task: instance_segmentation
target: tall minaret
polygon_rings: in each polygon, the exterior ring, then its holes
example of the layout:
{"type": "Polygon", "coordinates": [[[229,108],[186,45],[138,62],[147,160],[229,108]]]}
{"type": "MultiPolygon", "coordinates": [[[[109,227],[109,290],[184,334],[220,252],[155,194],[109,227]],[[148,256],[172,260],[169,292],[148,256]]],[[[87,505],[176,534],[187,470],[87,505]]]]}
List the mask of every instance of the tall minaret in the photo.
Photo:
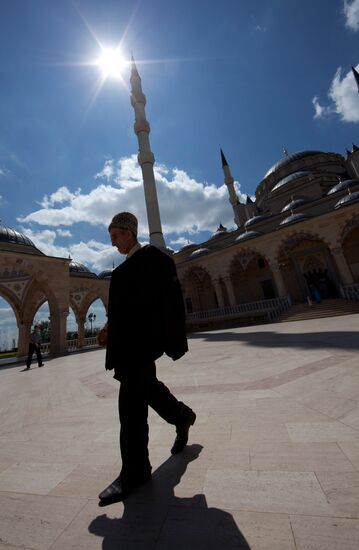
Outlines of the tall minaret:
{"type": "Polygon", "coordinates": [[[158,201],[153,166],[155,159],[150,147],[149,136],[150,126],[146,118],[145,110],[146,98],[142,91],[141,80],[133,56],[131,56],[132,63],[131,70],[131,103],[135,112],[135,117],[134,130],[138,139],[139,148],[138,161],[141,167],[143,177],[146,207],[149,227],[150,244],[160,248],[166,248],[162,231],[158,201]]]}
{"type": "Polygon", "coordinates": [[[241,205],[234,187],[234,180],[231,173],[229,166],[222,150],[220,148],[222,162],[222,166],[225,178],[224,183],[228,186],[229,200],[232,206],[234,214],[234,220],[237,226],[240,227],[241,221],[238,210],[238,205],[241,205]]]}

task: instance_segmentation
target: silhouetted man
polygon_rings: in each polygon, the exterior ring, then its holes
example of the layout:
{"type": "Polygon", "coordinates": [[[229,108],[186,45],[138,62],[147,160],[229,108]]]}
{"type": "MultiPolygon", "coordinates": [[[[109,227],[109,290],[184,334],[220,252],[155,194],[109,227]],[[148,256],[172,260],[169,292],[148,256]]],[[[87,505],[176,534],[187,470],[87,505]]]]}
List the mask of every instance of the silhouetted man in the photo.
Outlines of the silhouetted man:
{"type": "Polygon", "coordinates": [[[39,368],[43,366],[43,362],[41,352],[41,328],[39,325],[35,325],[33,331],[30,336],[30,339],[27,359],[26,364],[26,368],[29,369],[32,361],[33,354],[36,353],[39,368]]]}
{"type": "Polygon", "coordinates": [[[107,345],[106,360],[106,369],[114,369],[114,378],[121,382],[119,397],[120,441],[122,468],[119,477],[99,494],[101,504],[119,501],[152,477],[148,451],[148,404],[164,419],[176,427],[177,436],[171,450],[172,454],[180,453],[187,443],[189,427],[195,423],[196,415],[190,408],[175,398],[164,384],[157,379],[155,362],[164,352],[175,361],[188,351],[185,329],[185,312],[182,294],[174,263],[171,257],[154,246],[141,246],[137,240],[137,219],[132,213],[122,212],[114,217],[109,227],[112,245],[117,247],[119,252],[126,255],[126,261],[119,265],[112,273],[109,293],[108,324],[99,334],[99,344],[107,345]]]}

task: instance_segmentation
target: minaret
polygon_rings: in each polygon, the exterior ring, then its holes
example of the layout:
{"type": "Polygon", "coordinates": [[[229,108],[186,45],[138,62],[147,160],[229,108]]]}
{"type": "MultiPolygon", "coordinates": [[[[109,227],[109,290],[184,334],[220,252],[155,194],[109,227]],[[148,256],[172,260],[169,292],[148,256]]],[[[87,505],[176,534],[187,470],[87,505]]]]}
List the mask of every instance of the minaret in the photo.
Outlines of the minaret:
{"type": "Polygon", "coordinates": [[[155,159],[150,147],[149,136],[150,126],[146,118],[145,110],[146,98],[142,91],[141,80],[133,56],[131,56],[132,63],[131,68],[131,76],[130,80],[131,86],[131,103],[135,112],[135,117],[134,130],[137,136],[139,146],[138,161],[141,167],[143,177],[146,207],[149,227],[150,244],[160,248],[166,248],[162,231],[158,201],[153,166],[155,159]]]}
{"type": "Polygon", "coordinates": [[[234,214],[234,220],[237,226],[240,228],[241,222],[238,210],[238,206],[240,203],[236,192],[234,186],[234,180],[231,173],[229,166],[221,148],[220,150],[221,154],[222,166],[225,178],[224,183],[228,186],[229,200],[232,206],[234,214]]]}

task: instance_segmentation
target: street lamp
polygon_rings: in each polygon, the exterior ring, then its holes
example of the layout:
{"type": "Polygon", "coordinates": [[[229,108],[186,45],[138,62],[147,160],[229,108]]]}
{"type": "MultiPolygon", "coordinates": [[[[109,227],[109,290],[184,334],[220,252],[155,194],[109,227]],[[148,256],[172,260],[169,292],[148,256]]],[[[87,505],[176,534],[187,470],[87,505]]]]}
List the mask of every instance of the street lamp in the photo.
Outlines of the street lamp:
{"type": "Polygon", "coordinates": [[[95,314],[91,312],[88,316],[88,321],[90,322],[91,326],[91,336],[93,332],[92,331],[92,323],[95,322],[96,318],[96,315],[95,314]]]}

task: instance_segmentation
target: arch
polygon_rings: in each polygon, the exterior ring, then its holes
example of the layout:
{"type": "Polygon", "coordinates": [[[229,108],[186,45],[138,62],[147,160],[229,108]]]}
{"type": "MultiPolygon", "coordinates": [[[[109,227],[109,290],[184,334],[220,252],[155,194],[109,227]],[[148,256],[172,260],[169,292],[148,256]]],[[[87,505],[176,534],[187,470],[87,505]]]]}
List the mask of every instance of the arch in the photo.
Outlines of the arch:
{"type": "Polygon", "coordinates": [[[344,236],[341,244],[344,256],[351,272],[354,283],[359,283],[359,216],[355,216],[350,220],[347,223],[342,233],[344,236]]]}
{"type": "Polygon", "coordinates": [[[183,279],[183,291],[187,312],[190,313],[197,311],[204,311],[218,308],[218,302],[217,297],[211,276],[208,271],[200,265],[195,265],[186,270],[183,279]]]}
{"type": "Polygon", "coordinates": [[[7,298],[3,297],[0,288],[0,308],[1,312],[0,319],[0,351],[16,351],[18,345],[19,333],[19,322],[18,315],[11,302],[7,298]]]}
{"type": "Polygon", "coordinates": [[[260,251],[254,248],[247,248],[237,253],[233,258],[230,267],[229,275],[232,285],[236,303],[242,303],[256,301],[273,298],[277,295],[275,284],[271,270],[268,257],[260,251]]]}
{"type": "Polygon", "coordinates": [[[285,282],[286,288],[290,296],[293,303],[297,303],[304,302],[308,295],[313,297],[318,291],[322,298],[337,297],[339,286],[339,279],[334,260],[330,248],[330,244],[326,238],[318,232],[302,231],[295,231],[290,234],[280,241],[276,252],[277,256],[276,259],[285,282]]]}
{"type": "Polygon", "coordinates": [[[95,298],[89,305],[85,315],[85,322],[90,322],[91,326],[91,331],[92,335],[96,334],[102,326],[106,323],[107,319],[107,312],[102,299],[100,298],[95,298]],[[92,323],[89,319],[89,314],[93,312],[96,316],[96,319],[92,323]],[[95,306],[96,302],[100,302],[95,306]]]}

